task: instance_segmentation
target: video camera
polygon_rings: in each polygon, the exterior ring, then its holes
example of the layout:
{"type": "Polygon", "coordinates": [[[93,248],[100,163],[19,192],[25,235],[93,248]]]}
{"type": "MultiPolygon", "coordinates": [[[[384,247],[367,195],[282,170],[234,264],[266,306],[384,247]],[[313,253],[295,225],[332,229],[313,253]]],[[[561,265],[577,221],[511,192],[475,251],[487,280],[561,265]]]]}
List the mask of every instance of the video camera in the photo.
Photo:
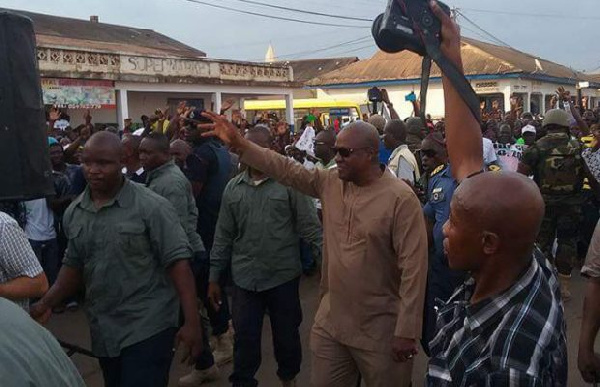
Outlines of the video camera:
{"type": "MultiPolygon", "coordinates": [[[[440,49],[441,33],[441,22],[432,11],[427,0],[390,0],[384,13],[378,16],[375,20],[372,27],[372,34],[378,47],[384,52],[395,53],[405,50],[409,50],[423,57],[420,95],[422,119],[425,124],[425,110],[426,98],[432,61],[436,63],[464,100],[475,118],[480,121],[479,99],[464,75],[443,55],[440,49]]],[[[450,16],[450,8],[445,4],[438,2],[439,7],[450,16]]]]}

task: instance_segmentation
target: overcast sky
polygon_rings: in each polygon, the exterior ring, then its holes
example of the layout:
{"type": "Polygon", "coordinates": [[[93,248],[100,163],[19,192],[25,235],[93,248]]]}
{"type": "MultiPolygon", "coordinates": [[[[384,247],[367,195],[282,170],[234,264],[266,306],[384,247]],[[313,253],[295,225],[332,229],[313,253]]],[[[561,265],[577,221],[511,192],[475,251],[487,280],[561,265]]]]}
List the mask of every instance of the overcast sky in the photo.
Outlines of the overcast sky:
{"type": "MultiPolygon", "coordinates": [[[[357,56],[365,59],[375,52],[374,42],[367,38],[370,34],[370,28],[346,28],[310,25],[239,14],[194,3],[189,0],[50,0],[0,0],[1,7],[86,19],[91,15],[98,15],[101,22],[153,29],[206,52],[210,57],[245,60],[263,60],[268,44],[272,43],[277,56],[283,59],[300,59],[312,57],[357,56]]],[[[600,71],[600,53],[597,49],[598,29],[600,22],[600,0],[561,1],[557,0],[449,0],[448,5],[459,8],[466,17],[502,41],[519,50],[581,70],[600,71]]],[[[262,7],[237,0],[201,0],[210,3],[262,14],[328,23],[370,27],[367,22],[345,20],[344,16],[372,19],[384,9],[387,0],[253,0],[260,2],[335,15],[341,18],[319,17],[262,7]]],[[[478,34],[483,34],[463,18],[459,18],[464,35],[483,40],[478,34]]]]}

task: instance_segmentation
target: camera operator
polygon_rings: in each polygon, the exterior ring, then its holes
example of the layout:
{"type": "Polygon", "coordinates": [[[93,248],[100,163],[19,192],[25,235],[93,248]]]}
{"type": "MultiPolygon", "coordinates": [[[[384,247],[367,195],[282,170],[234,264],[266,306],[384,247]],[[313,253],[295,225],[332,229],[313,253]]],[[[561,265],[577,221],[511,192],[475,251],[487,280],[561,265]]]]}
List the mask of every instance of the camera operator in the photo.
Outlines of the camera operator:
{"type": "MultiPolygon", "coordinates": [[[[444,228],[444,247],[450,269],[470,271],[471,276],[438,311],[437,334],[430,344],[431,354],[427,376],[427,386],[481,385],[497,386],[520,385],[566,386],[567,362],[564,319],[556,278],[547,260],[539,254],[534,254],[534,245],[544,212],[544,204],[537,186],[526,177],[515,173],[480,173],[483,162],[480,125],[445,72],[443,82],[446,113],[447,147],[455,179],[460,183],[451,202],[450,217],[444,228]],[[508,191],[511,195],[501,194],[508,191]]],[[[441,53],[462,72],[461,46],[459,28],[435,1],[430,6],[442,23],[441,53]]]]}

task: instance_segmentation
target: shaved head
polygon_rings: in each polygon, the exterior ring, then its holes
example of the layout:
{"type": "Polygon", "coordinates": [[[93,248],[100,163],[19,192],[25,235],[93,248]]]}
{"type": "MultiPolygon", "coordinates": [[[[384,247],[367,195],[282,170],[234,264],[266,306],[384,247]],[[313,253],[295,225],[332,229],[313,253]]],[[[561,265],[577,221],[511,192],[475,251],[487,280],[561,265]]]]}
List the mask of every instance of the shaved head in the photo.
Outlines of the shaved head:
{"type": "Polygon", "coordinates": [[[456,190],[452,199],[450,220],[446,225],[444,231],[446,237],[445,244],[448,251],[448,258],[452,268],[460,268],[464,270],[475,270],[485,265],[526,265],[531,259],[531,253],[539,231],[545,208],[544,202],[536,184],[525,176],[517,173],[507,172],[493,172],[481,174],[464,180],[456,190]],[[495,256],[502,259],[495,260],[495,256]]]}
{"type": "Polygon", "coordinates": [[[356,121],[348,126],[340,132],[338,138],[345,137],[352,137],[354,145],[351,147],[358,148],[368,148],[379,151],[379,134],[377,128],[371,124],[363,121],[356,121]]]}
{"type": "Polygon", "coordinates": [[[378,114],[374,114],[368,119],[369,124],[373,125],[379,133],[383,134],[384,128],[386,124],[386,119],[382,116],[378,114]]]}
{"type": "Polygon", "coordinates": [[[177,139],[170,143],[170,149],[173,150],[182,152],[186,152],[191,151],[191,146],[186,142],[180,139],[177,139]]]}
{"type": "Polygon", "coordinates": [[[180,139],[177,139],[170,144],[170,153],[173,159],[177,165],[181,168],[183,168],[187,159],[190,155],[192,153],[192,149],[190,145],[186,142],[180,139]]]}
{"type": "Polygon", "coordinates": [[[455,192],[454,199],[459,209],[467,214],[484,229],[496,232],[511,238],[524,239],[534,242],[538,234],[545,207],[538,187],[532,180],[521,174],[508,172],[501,172],[497,173],[486,173],[464,180],[455,192]],[[499,192],[510,192],[510,195],[498,195],[499,192]]]}
{"type": "Polygon", "coordinates": [[[120,157],[122,145],[121,140],[117,135],[111,132],[101,131],[91,136],[89,140],[85,144],[84,150],[90,148],[102,148],[112,150],[116,152],[120,157]]]}

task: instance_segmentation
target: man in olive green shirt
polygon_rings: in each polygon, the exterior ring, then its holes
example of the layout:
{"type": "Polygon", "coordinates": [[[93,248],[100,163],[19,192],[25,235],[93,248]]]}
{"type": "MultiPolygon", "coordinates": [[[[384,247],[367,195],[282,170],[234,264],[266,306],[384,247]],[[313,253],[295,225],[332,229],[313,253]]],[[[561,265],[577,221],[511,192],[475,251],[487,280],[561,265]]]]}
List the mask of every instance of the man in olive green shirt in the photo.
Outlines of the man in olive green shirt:
{"type": "MultiPolygon", "coordinates": [[[[201,300],[206,303],[206,295],[208,283],[207,274],[201,276],[202,266],[208,267],[208,261],[200,235],[196,231],[198,212],[192,190],[192,185],[171,158],[169,140],[165,135],[153,132],[144,138],[140,145],[139,152],[141,164],[148,173],[146,186],[156,193],[169,200],[174,207],[190,242],[194,257],[192,268],[196,278],[196,284],[201,300]],[[206,277],[203,281],[201,277],[206,277]]],[[[219,378],[219,372],[215,363],[208,338],[207,324],[203,322],[203,344],[201,353],[197,360],[194,370],[180,381],[180,385],[196,385],[219,378]]]]}
{"type": "Polygon", "coordinates": [[[0,337],[0,370],[1,386],[6,387],[84,387],[85,384],[74,365],[52,334],[31,319],[27,313],[14,303],[4,298],[0,298],[0,329],[2,333],[0,337]]]}
{"type": "Polygon", "coordinates": [[[202,345],[194,282],[188,261],[192,254],[186,235],[172,205],[165,199],[142,186],[131,182],[121,175],[121,143],[116,135],[106,132],[98,132],[87,142],[82,155],[83,171],[89,186],[68,208],[63,220],[68,242],[67,251],[56,282],[38,303],[31,307],[31,316],[42,321],[48,318],[51,310],[65,298],[75,293],[82,283],[86,286],[86,309],[90,326],[93,352],[99,359],[107,387],[166,386],[175,342],[183,342],[187,348],[186,357],[196,358],[202,345]],[[185,318],[185,323],[177,333],[180,300],[185,318]]]}
{"type": "MultiPolygon", "coordinates": [[[[209,296],[215,307],[219,306],[220,298],[219,280],[230,264],[234,284],[232,314],[235,333],[234,352],[234,369],[230,379],[234,386],[256,386],[255,374],[261,363],[261,336],[264,314],[268,309],[274,338],[275,355],[279,368],[277,373],[284,386],[294,386],[296,376],[300,370],[301,356],[301,346],[298,328],[303,318],[299,298],[299,281],[302,271],[299,245],[300,237],[320,250],[322,243],[322,233],[313,201],[296,191],[280,184],[254,169],[248,168],[245,172],[232,179],[225,189],[210,258],[211,262],[209,296]]],[[[258,126],[248,130],[247,139],[267,149],[271,142],[269,130],[265,127],[258,126]]]]}

